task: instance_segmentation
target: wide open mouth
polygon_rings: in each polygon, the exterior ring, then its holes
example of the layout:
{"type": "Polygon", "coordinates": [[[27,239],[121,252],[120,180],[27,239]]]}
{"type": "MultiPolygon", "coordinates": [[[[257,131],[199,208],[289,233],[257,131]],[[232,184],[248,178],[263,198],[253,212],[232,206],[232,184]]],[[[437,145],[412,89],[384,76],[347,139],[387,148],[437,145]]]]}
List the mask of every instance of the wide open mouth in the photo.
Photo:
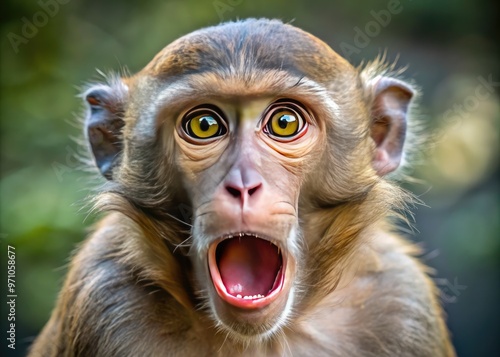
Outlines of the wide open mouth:
{"type": "Polygon", "coordinates": [[[208,254],[209,268],[213,283],[220,297],[227,302],[237,307],[249,309],[263,307],[269,304],[277,297],[283,286],[285,267],[286,262],[279,247],[271,242],[249,233],[241,233],[229,236],[211,245],[208,254]]]}

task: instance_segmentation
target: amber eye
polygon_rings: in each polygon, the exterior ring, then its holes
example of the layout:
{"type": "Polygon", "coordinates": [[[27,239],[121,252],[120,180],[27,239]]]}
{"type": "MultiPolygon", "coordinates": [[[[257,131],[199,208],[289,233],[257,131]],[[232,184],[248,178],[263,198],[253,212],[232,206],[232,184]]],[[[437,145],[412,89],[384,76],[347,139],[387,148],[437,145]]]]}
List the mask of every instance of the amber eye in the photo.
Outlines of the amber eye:
{"type": "Polygon", "coordinates": [[[306,112],[304,110],[293,103],[283,102],[277,102],[269,108],[265,118],[266,122],[264,130],[270,137],[280,141],[291,141],[299,137],[301,133],[304,133],[307,127],[307,123],[303,116],[306,112]]]}
{"type": "Polygon", "coordinates": [[[189,136],[195,139],[209,139],[224,135],[227,131],[226,125],[220,113],[214,109],[202,107],[203,108],[196,108],[188,113],[183,120],[183,129],[189,136]]]}
{"type": "Polygon", "coordinates": [[[282,137],[289,137],[294,135],[298,132],[299,126],[299,122],[302,119],[293,112],[288,110],[279,110],[273,114],[267,125],[270,133],[277,136],[282,137]]]}

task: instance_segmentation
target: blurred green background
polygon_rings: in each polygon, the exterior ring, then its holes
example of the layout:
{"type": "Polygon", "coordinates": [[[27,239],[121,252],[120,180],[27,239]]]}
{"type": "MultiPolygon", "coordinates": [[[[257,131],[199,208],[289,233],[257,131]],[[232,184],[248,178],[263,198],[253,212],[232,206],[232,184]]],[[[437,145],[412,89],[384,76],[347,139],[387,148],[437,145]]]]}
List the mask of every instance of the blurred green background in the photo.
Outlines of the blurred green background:
{"type": "MultiPolygon", "coordinates": [[[[77,87],[96,77],[96,68],[106,71],[127,67],[133,72],[138,71],[164,46],[178,37],[195,29],[228,20],[250,17],[269,17],[282,19],[317,35],[356,65],[386,50],[388,58],[409,66],[405,74],[423,88],[421,118],[431,137],[414,160],[419,162],[411,174],[415,179],[406,185],[427,204],[416,208],[416,233],[410,238],[425,248],[424,261],[436,269],[435,279],[440,287],[458,356],[500,356],[500,322],[499,147],[500,106],[499,35],[500,12],[498,2],[483,0],[474,1],[388,0],[367,1],[245,0],[130,1],[64,0],[3,0],[1,6],[1,175],[0,180],[1,222],[2,292],[5,288],[7,245],[15,246],[17,254],[17,349],[8,353],[21,356],[48,318],[63,278],[70,253],[85,235],[85,230],[93,221],[82,204],[94,182],[81,168],[74,155],[82,149],[71,139],[82,135],[75,119],[82,110],[77,87]],[[390,19],[381,15],[392,11],[390,19]]],[[[5,303],[2,303],[2,331],[6,331],[5,303]]]]}

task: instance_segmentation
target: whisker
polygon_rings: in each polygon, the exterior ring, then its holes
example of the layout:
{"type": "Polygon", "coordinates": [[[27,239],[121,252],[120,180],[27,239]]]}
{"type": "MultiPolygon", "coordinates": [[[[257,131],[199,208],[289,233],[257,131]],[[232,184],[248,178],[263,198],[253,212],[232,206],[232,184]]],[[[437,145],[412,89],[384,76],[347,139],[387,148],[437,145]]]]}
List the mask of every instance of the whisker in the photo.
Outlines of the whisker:
{"type": "Polygon", "coordinates": [[[180,223],[185,225],[191,228],[193,227],[193,225],[182,220],[177,217],[174,216],[174,215],[167,213],[168,216],[173,219],[180,223]]]}

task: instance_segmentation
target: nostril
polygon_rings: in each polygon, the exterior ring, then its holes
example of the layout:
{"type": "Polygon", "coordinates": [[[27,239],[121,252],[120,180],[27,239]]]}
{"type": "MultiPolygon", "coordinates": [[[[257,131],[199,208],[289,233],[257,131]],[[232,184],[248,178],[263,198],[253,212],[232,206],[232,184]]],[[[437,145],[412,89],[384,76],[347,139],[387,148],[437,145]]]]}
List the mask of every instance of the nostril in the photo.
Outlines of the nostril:
{"type": "Polygon", "coordinates": [[[252,188],[248,189],[248,192],[249,196],[253,195],[261,186],[263,184],[258,183],[260,184],[258,184],[252,188]]]}
{"type": "Polygon", "coordinates": [[[230,186],[226,186],[226,189],[233,197],[238,198],[241,196],[241,191],[235,188],[230,186]]]}

